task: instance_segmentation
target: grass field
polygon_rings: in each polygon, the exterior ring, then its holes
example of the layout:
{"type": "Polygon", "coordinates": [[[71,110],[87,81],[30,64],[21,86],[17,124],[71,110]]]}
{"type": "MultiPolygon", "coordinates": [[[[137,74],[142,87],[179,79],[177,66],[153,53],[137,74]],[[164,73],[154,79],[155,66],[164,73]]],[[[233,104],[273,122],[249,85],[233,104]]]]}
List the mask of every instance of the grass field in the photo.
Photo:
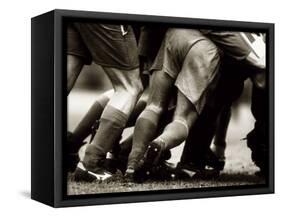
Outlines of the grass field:
{"type": "MultiPolygon", "coordinates": [[[[120,173],[112,180],[107,182],[97,183],[78,183],[73,181],[72,174],[69,173],[67,190],[69,195],[84,194],[106,193],[111,192],[120,192],[143,191],[169,189],[182,189],[228,186],[254,185],[259,184],[264,184],[264,180],[255,176],[254,174],[258,169],[251,160],[251,151],[247,148],[246,141],[242,140],[253,127],[254,121],[248,104],[242,104],[238,109],[234,110],[228,131],[226,155],[226,165],[219,178],[214,180],[201,180],[197,179],[168,181],[150,181],[140,184],[124,182],[120,173]]],[[[69,116],[68,117],[68,130],[73,130],[76,125],[86,111],[93,102],[98,93],[93,94],[93,93],[77,91],[73,91],[69,96],[68,105],[69,116]]],[[[180,157],[182,149],[182,145],[172,150],[172,157],[170,162],[176,164],[180,157]]],[[[124,131],[124,135],[128,134],[132,129],[124,131]]]]}

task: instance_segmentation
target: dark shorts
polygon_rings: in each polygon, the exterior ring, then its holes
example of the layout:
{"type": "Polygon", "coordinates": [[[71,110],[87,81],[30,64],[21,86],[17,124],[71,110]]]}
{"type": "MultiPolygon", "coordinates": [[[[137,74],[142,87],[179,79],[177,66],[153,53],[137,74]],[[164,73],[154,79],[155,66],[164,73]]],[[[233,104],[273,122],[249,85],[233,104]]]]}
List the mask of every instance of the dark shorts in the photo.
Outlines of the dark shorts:
{"type": "Polygon", "coordinates": [[[83,41],[80,34],[79,33],[72,24],[68,24],[67,29],[67,54],[77,56],[82,59],[83,59],[84,63],[84,64],[89,65],[92,63],[92,57],[90,52],[87,48],[83,41]]]}
{"type": "Polygon", "coordinates": [[[202,34],[200,31],[191,29],[169,29],[167,32],[157,56],[151,69],[152,70],[162,70],[175,80],[175,85],[189,100],[195,107],[198,113],[200,113],[205,103],[207,97],[210,91],[210,85],[213,84],[219,69],[220,58],[218,50],[215,44],[202,34]]]}
{"type": "Polygon", "coordinates": [[[74,23],[68,25],[67,30],[67,54],[69,54],[81,57],[84,60],[85,64],[91,64],[92,61],[104,67],[109,67],[116,68],[124,70],[129,70],[137,68],[139,64],[137,45],[136,39],[131,26],[121,25],[98,24],[90,23],[74,23]]]}
{"type": "Polygon", "coordinates": [[[155,59],[156,56],[161,45],[163,39],[167,30],[167,28],[160,26],[142,26],[138,45],[139,55],[144,57],[151,62],[155,59]]]}
{"type": "Polygon", "coordinates": [[[238,60],[242,60],[246,58],[250,53],[252,49],[246,42],[242,36],[240,32],[221,31],[205,30],[200,30],[201,32],[209,38],[221,49],[222,49],[225,54],[230,56],[238,60]]]}

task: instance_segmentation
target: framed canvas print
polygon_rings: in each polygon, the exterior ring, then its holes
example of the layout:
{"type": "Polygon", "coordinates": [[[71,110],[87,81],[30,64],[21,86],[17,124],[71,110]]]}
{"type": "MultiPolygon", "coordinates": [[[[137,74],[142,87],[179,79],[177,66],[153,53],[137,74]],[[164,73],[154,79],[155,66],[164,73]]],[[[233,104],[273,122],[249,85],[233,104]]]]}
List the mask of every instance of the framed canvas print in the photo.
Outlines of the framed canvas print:
{"type": "Polygon", "coordinates": [[[55,207],[133,202],[274,193],[274,24],[264,23],[213,20],[121,14],[63,10],[55,10],[45,14],[32,18],[32,185],[31,198],[55,207]]]}

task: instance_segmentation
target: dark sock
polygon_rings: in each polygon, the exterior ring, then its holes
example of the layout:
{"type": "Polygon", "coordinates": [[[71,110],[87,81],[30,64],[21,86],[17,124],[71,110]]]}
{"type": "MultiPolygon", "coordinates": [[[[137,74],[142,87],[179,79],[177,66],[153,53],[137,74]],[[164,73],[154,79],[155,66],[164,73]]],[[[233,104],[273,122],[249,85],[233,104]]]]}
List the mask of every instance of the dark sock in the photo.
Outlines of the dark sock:
{"type": "Polygon", "coordinates": [[[113,147],[115,143],[120,137],[126,124],[128,118],[126,114],[119,110],[111,106],[107,106],[104,111],[100,120],[99,128],[96,134],[92,143],[88,145],[85,152],[85,156],[83,161],[88,168],[95,168],[100,160],[105,159],[106,153],[110,151],[113,147]]]}
{"type": "Polygon", "coordinates": [[[139,162],[143,156],[146,150],[148,143],[153,140],[157,132],[157,127],[159,119],[159,114],[151,110],[145,109],[141,114],[136,123],[135,130],[134,128],[133,143],[132,150],[129,156],[128,165],[128,169],[132,169],[134,170],[139,162]]]}
{"type": "Polygon", "coordinates": [[[87,113],[83,118],[75,129],[73,133],[74,136],[77,141],[77,143],[82,143],[84,139],[86,139],[89,134],[91,133],[92,127],[96,122],[98,120],[99,120],[104,109],[104,108],[109,100],[109,98],[108,98],[104,97],[106,98],[101,99],[93,104],[87,113]]]}
{"type": "Polygon", "coordinates": [[[231,108],[230,106],[226,106],[221,112],[218,118],[217,123],[214,140],[214,144],[220,146],[221,146],[222,149],[225,149],[226,139],[227,132],[229,123],[230,122],[231,114],[231,108]]]}
{"type": "Polygon", "coordinates": [[[180,161],[183,165],[187,163],[194,162],[201,164],[203,163],[202,158],[205,154],[209,148],[213,138],[215,132],[216,126],[216,121],[220,110],[218,109],[210,109],[212,108],[206,106],[199,117],[195,122],[190,129],[188,137],[186,140],[180,161]]]}
{"type": "Polygon", "coordinates": [[[155,139],[156,143],[158,141],[162,141],[165,145],[164,150],[172,149],[173,148],[179,145],[186,140],[186,139],[188,135],[188,128],[186,124],[180,121],[174,121],[167,125],[165,129],[161,135],[155,139]]]}
{"type": "Polygon", "coordinates": [[[213,150],[216,157],[221,160],[225,160],[226,139],[227,131],[231,116],[231,105],[227,106],[225,106],[220,113],[218,118],[216,122],[216,127],[214,139],[214,145],[213,150]]]}

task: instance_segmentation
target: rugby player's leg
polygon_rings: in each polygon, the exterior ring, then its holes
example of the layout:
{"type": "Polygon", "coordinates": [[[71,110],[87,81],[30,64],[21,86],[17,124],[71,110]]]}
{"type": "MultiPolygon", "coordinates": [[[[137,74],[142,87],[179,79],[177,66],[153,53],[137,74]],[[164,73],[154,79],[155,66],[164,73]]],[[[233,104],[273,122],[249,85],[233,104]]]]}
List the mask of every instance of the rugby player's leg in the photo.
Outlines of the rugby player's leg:
{"type": "Polygon", "coordinates": [[[147,151],[144,158],[144,168],[149,170],[154,166],[158,165],[162,155],[167,151],[181,144],[187,138],[190,126],[192,126],[196,119],[198,114],[194,106],[186,97],[182,92],[178,90],[177,99],[177,104],[173,119],[173,121],[167,125],[162,133],[148,145],[147,151]]]}
{"type": "Polygon", "coordinates": [[[84,63],[83,59],[79,57],[74,55],[68,54],[67,57],[67,94],[69,94],[73,87],[84,65],[84,63]]]}
{"type": "MultiPolygon", "coordinates": [[[[212,156],[212,152],[210,152],[210,148],[211,142],[215,134],[217,127],[217,121],[220,113],[226,107],[230,108],[232,104],[241,94],[243,90],[244,85],[245,75],[244,69],[239,66],[237,61],[232,61],[232,59],[224,59],[223,62],[220,74],[221,74],[212,98],[208,100],[205,106],[198,119],[192,127],[185,144],[180,161],[179,166],[184,168],[204,170],[206,164],[220,170],[223,169],[224,164],[220,161],[215,160],[212,156]],[[208,155],[208,159],[206,158],[208,155]]],[[[223,134],[222,132],[221,141],[223,140],[223,134]]]]}
{"type": "Polygon", "coordinates": [[[151,85],[148,99],[147,106],[137,119],[134,131],[133,142],[132,150],[129,156],[127,171],[131,173],[135,170],[143,156],[146,149],[148,143],[153,140],[156,135],[158,127],[158,123],[163,111],[167,108],[169,100],[170,95],[170,91],[173,85],[174,81],[168,74],[163,71],[155,71],[152,75],[151,85]]]}
{"type": "Polygon", "coordinates": [[[260,171],[255,174],[267,178],[269,171],[269,147],[268,140],[269,142],[268,127],[268,116],[264,114],[268,114],[268,109],[267,105],[268,99],[266,91],[253,86],[252,97],[252,101],[251,110],[253,115],[256,120],[254,129],[247,135],[247,146],[252,150],[251,157],[255,164],[259,167],[260,171]]]}
{"type": "Polygon", "coordinates": [[[207,40],[202,40],[193,45],[186,56],[182,64],[181,70],[178,76],[175,84],[178,88],[177,105],[173,121],[165,128],[164,132],[151,143],[147,152],[145,160],[149,164],[157,164],[163,150],[170,149],[179,145],[187,138],[190,128],[197,118],[201,110],[202,105],[205,101],[206,94],[211,92],[210,86],[217,74],[220,62],[220,58],[216,46],[211,41],[207,40]]]}
{"type": "Polygon", "coordinates": [[[130,116],[127,123],[126,127],[130,127],[135,126],[137,119],[142,112],[145,108],[147,104],[149,92],[149,87],[146,87],[141,96],[133,110],[133,111],[130,116]]]}
{"type": "MultiPolygon", "coordinates": [[[[250,78],[253,83],[253,85],[259,89],[263,89],[264,90],[266,86],[266,69],[265,56],[259,57],[252,51],[246,58],[246,62],[250,65],[255,67],[255,69],[251,70],[255,73],[250,74],[250,78]]],[[[265,54],[265,51],[264,52],[265,54]]]]}
{"type": "Polygon", "coordinates": [[[220,114],[217,121],[215,134],[214,141],[214,146],[213,150],[215,154],[219,159],[219,160],[224,161],[225,159],[226,140],[226,137],[227,131],[231,116],[231,107],[229,106],[225,106],[220,113],[220,114]]]}
{"type": "MultiPolygon", "coordinates": [[[[99,122],[100,117],[105,106],[115,91],[109,90],[100,96],[92,106],[77,127],[73,133],[68,132],[68,142],[75,144],[76,150],[71,152],[77,155],[78,151],[83,144],[85,144],[84,140],[91,132],[91,139],[93,139],[95,135],[98,128],[99,122]]],[[[125,172],[128,160],[128,156],[131,150],[132,146],[132,142],[133,134],[130,134],[126,139],[121,142],[118,140],[111,151],[107,154],[106,158],[105,167],[108,171],[115,172],[119,169],[124,173],[125,172]]],[[[126,127],[131,127],[135,125],[136,120],[139,115],[144,109],[146,105],[147,99],[148,88],[146,88],[136,105],[130,116],[128,121],[126,127]]],[[[77,166],[78,160],[78,156],[75,162],[77,166]]],[[[119,140],[122,140],[121,136],[119,140]]]]}
{"type": "MultiPolygon", "coordinates": [[[[121,136],[119,141],[116,141],[116,144],[107,156],[106,163],[106,168],[109,168],[109,171],[117,171],[118,168],[124,175],[127,167],[128,157],[130,152],[132,148],[133,134],[133,132],[123,140],[121,136]]],[[[137,103],[129,118],[127,122],[126,127],[132,127],[134,126],[138,116],[143,111],[145,107],[147,102],[148,92],[148,88],[146,88],[137,103]]]]}
{"type": "MultiPolygon", "coordinates": [[[[65,160],[65,164],[68,171],[74,171],[79,161],[78,152],[79,148],[83,145],[83,140],[78,140],[72,133],[68,132],[67,137],[67,154],[65,160]]],[[[67,94],[68,96],[73,87],[84,65],[84,61],[80,57],[73,55],[68,54],[67,57],[67,94]]]]}
{"type": "Polygon", "coordinates": [[[99,167],[100,162],[105,159],[106,153],[112,150],[114,144],[120,137],[127,122],[128,118],[132,111],[142,91],[142,86],[139,75],[139,69],[137,68],[133,70],[121,70],[114,68],[110,68],[104,67],[104,69],[111,81],[115,91],[113,95],[106,106],[102,114],[100,121],[99,128],[96,134],[92,143],[88,145],[86,149],[85,154],[83,161],[85,166],[93,171],[94,169],[99,167]]]}
{"type": "MultiPolygon", "coordinates": [[[[214,106],[205,106],[199,117],[191,128],[188,136],[185,142],[184,147],[182,154],[181,159],[178,165],[179,168],[188,168],[188,170],[193,170],[194,168],[199,169],[203,169],[205,166],[205,161],[203,158],[210,146],[215,132],[216,126],[216,120],[220,111],[221,105],[217,104],[212,105],[214,106]]],[[[186,174],[189,175],[191,174],[186,174]]]]}
{"type": "MultiPolygon", "coordinates": [[[[128,160],[129,155],[132,149],[133,139],[133,133],[132,133],[118,145],[118,150],[113,150],[113,156],[112,156],[115,161],[114,167],[116,167],[122,171],[123,172],[125,172],[127,166],[128,160]]],[[[172,121],[173,116],[175,108],[171,108],[162,115],[158,125],[157,135],[160,135],[163,131],[166,125],[172,121]]],[[[171,153],[168,149],[162,156],[161,160],[167,160],[171,157],[171,153]]]]}
{"type": "Polygon", "coordinates": [[[82,69],[85,64],[89,65],[92,61],[92,59],[80,35],[80,34],[74,26],[73,24],[69,23],[67,26],[66,37],[67,35],[67,47],[66,45],[67,51],[66,49],[67,57],[67,94],[69,94],[75,83],[82,69]]]}
{"type": "MultiPolygon", "coordinates": [[[[131,127],[135,126],[136,121],[141,112],[145,109],[147,103],[148,95],[148,89],[150,88],[146,88],[138,101],[131,114],[127,122],[126,127],[131,127]]],[[[115,157],[121,154],[122,155],[127,155],[127,159],[132,147],[133,133],[133,131],[129,136],[120,143],[119,142],[121,141],[118,141],[118,145],[113,148],[112,153],[114,157],[115,157]]],[[[122,139],[123,138],[119,139],[122,140],[122,139]]]]}
{"type": "Polygon", "coordinates": [[[181,91],[178,91],[177,98],[177,104],[173,119],[173,121],[165,127],[163,133],[154,140],[153,139],[153,143],[161,144],[163,146],[161,147],[163,151],[168,149],[168,150],[173,148],[181,144],[187,137],[190,126],[192,126],[198,115],[196,110],[194,106],[185,96],[181,91]]]}

